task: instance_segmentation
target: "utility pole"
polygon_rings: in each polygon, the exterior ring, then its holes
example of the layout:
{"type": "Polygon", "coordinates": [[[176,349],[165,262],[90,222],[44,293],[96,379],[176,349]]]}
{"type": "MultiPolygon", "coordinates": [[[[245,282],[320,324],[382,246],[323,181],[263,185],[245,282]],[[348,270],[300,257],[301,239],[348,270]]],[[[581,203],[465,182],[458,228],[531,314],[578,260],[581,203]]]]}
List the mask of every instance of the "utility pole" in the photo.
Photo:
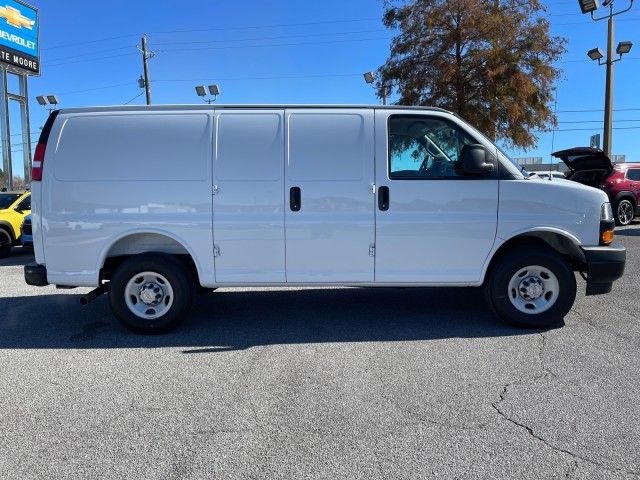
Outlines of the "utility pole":
{"type": "Polygon", "coordinates": [[[142,48],[138,50],[142,52],[143,59],[144,77],[144,84],[146,91],[146,101],[147,105],[151,105],[150,83],[148,71],[148,59],[153,57],[155,54],[155,52],[151,52],[147,53],[146,46],[146,34],[141,38],[142,44],[142,48]]]}

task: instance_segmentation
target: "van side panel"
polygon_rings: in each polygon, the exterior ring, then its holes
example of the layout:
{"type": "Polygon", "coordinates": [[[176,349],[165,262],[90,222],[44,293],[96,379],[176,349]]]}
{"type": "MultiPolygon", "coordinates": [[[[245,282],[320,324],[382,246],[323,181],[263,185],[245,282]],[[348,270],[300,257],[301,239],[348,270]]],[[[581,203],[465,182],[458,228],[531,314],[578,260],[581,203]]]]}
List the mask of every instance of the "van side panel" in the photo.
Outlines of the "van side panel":
{"type": "Polygon", "coordinates": [[[369,254],[374,242],[374,196],[371,190],[374,180],[374,115],[372,109],[335,109],[287,110],[286,164],[285,171],[286,181],[285,198],[287,283],[331,283],[374,282],[374,257],[369,254]],[[299,192],[299,210],[293,209],[292,198],[299,192]]]}
{"type": "Polygon", "coordinates": [[[284,190],[284,110],[236,110],[224,109],[216,112],[215,141],[213,171],[216,193],[213,197],[213,220],[214,240],[220,255],[215,259],[216,283],[285,283],[284,190]]]}
{"type": "Polygon", "coordinates": [[[147,245],[150,250],[162,251],[164,245],[178,243],[191,254],[201,275],[213,278],[214,271],[211,226],[211,197],[212,114],[205,112],[115,112],[60,114],[51,132],[44,166],[41,198],[42,228],[46,231],[45,256],[49,283],[76,286],[92,286],[98,284],[99,271],[107,255],[122,254],[121,247],[114,253],[109,249],[119,240],[119,246],[126,245],[126,236],[149,232],[172,239],[147,245]]]}

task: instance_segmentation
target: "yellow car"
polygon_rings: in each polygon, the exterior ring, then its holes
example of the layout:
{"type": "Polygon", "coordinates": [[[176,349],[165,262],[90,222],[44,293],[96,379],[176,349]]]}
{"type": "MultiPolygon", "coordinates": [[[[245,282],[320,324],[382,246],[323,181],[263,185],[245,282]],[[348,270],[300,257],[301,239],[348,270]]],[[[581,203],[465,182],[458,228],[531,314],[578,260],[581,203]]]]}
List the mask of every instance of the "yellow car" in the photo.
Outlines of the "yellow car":
{"type": "Polygon", "coordinates": [[[20,243],[20,227],[26,215],[30,213],[31,209],[31,192],[0,192],[0,258],[6,257],[10,252],[13,245],[20,243]]]}

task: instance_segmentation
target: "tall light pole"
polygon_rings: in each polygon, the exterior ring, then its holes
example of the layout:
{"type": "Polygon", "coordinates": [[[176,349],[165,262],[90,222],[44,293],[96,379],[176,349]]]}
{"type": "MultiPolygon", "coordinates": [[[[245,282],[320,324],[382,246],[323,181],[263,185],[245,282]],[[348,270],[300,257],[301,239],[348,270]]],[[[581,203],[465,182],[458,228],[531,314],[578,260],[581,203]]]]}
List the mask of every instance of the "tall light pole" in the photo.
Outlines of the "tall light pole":
{"type": "MultiPolygon", "coordinates": [[[[619,55],[618,59],[613,59],[614,30],[614,16],[627,12],[632,8],[634,0],[630,0],[630,4],[628,8],[614,13],[613,8],[614,0],[604,0],[602,5],[609,8],[609,14],[601,17],[596,18],[593,13],[599,8],[598,0],[578,0],[583,14],[590,13],[592,20],[597,21],[608,19],[607,54],[605,63],[606,67],[605,103],[603,141],[603,151],[611,159],[612,133],[613,99],[614,86],[613,83],[613,64],[617,61],[621,60],[623,54],[629,53],[633,43],[627,41],[619,43],[616,51],[619,55]]],[[[597,60],[599,65],[604,64],[600,61],[604,56],[601,50],[597,48],[589,51],[588,56],[593,60],[597,60]]]]}

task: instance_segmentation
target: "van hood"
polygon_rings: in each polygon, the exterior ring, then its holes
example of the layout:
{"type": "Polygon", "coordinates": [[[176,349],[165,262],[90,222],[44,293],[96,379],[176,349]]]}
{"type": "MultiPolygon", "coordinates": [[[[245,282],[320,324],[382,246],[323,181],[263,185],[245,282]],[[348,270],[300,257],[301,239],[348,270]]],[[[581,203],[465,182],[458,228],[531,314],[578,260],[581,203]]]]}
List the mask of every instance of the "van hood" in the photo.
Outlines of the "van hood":
{"type": "Polygon", "coordinates": [[[605,170],[609,171],[613,170],[613,165],[610,159],[606,156],[602,150],[592,147],[576,147],[552,153],[552,156],[560,159],[568,166],[571,171],[588,170],[605,170]]]}

